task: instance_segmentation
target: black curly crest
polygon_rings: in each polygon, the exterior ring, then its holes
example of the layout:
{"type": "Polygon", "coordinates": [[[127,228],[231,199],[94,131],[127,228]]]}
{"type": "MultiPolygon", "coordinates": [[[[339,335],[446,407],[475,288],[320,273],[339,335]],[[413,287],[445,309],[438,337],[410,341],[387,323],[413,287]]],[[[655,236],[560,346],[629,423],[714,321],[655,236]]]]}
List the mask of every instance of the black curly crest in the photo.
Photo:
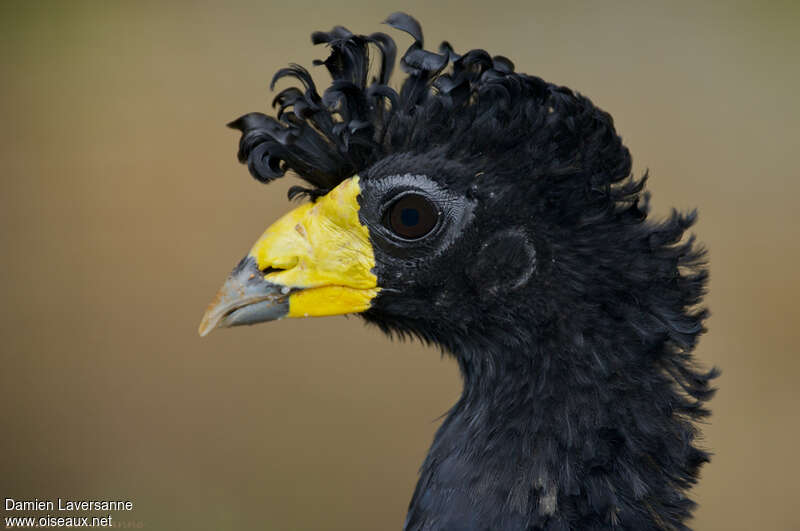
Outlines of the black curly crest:
{"type": "Polygon", "coordinates": [[[273,102],[278,111],[274,118],[258,112],[246,114],[228,125],[242,132],[238,156],[241,162],[246,162],[252,175],[261,182],[270,182],[291,170],[313,186],[312,190],[293,186],[289,197],[302,193],[322,195],[342,181],[391,153],[424,145],[430,147],[449,141],[464,148],[476,144],[468,135],[485,135],[485,128],[508,122],[517,107],[514,102],[536,99],[541,107],[547,96],[555,96],[560,89],[535,77],[514,73],[514,63],[502,56],[493,57],[483,50],[472,50],[463,55],[457,55],[447,41],[441,44],[438,53],[424,50],[422,30],[418,22],[407,14],[395,13],[386,19],[387,24],[412,36],[414,41],[401,58],[401,67],[408,74],[398,91],[389,86],[396,56],[396,42],[386,34],[357,35],[338,25],[329,32],[312,33],[313,44],[327,44],[331,51],[326,61],[315,61],[315,65],[325,65],[332,78],[332,84],[320,95],[308,71],[295,63],[274,74],[271,86],[284,77],[296,78],[303,87],[289,87],[278,93],[273,102]],[[371,47],[376,48],[379,56],[378,73],[369,80],[371,47]]]}

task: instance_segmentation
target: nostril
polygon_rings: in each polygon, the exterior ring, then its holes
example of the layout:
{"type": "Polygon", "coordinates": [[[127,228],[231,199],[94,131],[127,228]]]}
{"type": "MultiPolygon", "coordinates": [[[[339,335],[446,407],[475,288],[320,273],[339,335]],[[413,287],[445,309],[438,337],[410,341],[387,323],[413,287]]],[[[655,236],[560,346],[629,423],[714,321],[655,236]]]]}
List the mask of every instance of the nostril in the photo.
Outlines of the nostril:
{"type": "Polygon", "coordinates": [[[298,265],[299,260],[297,256],[292,256],[289,258],[278,258],[277,261],[280,266],[273,265],[269,265],[260,269],[261,273],[265,276],[274,273],[278,273],[293,269],[298,265]]]}

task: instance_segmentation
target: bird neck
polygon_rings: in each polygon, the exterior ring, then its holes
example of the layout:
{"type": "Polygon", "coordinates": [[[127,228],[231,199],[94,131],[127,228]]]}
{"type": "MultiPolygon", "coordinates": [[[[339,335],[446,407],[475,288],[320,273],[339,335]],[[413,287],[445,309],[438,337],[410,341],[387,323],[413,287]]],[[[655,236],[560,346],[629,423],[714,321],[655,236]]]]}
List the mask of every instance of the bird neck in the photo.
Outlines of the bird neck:
{"type": "Polygon", "coordinates": [[[652,352],[638,352],[638,356],[607,358],[610,347],[626,342],[624,338],[590,337],[584,333],[579,340],[554,337],[547,341],[519,340],[465,341],[451,348],[459,363],[464,381],[463,393],[436,434],[412,502],[408,523],[423,521],[426,513],[443,515],[454,511],[454,500],[463,498],[464,513],[471,516],[455,516],[450,525],[473,528],[505,522],[507,528],[527,528],[559,521],[570,527],[621,526],[639,529],[662,528],[666,523],[679,527],[694,505],[682,492],[693,483],[697,469],[708,457],[690,444],[695,431],[680,409],[690,403],[676,389],[675,380],[667,377],[652,352]]]}

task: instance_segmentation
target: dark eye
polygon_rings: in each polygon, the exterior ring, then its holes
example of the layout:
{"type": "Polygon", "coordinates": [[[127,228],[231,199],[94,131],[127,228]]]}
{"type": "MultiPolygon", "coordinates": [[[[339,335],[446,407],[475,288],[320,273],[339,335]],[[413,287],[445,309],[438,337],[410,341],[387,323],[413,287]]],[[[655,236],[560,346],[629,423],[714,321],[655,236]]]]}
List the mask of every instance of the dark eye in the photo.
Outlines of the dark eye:
{"type": "Polygon", "coordinates": [[[438,213],[433,204],[426,198],[417,194],[405,194],[392,204],[387,213],[387,223],[389,228],[400,237],[407,239],[418,239],[429,233],[437,225],[438,213]]]}

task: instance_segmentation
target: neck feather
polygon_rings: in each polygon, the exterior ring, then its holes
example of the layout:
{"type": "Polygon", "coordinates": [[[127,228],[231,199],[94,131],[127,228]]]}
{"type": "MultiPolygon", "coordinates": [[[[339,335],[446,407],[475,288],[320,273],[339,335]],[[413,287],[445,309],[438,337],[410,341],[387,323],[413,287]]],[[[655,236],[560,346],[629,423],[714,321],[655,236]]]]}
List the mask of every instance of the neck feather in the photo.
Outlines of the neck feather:
{"type": "Polygon", "coordinates": [[[715,373],[700,374],[691,368],[679,347],[665,337],[647,343],[631,329],[628,335],[582,333],[536,340],[533,335],[483,341],[473,338],[448,346],[459,362],[464,382],[463,393],[438,431],[426,461],[408,514],[407,529],[421,529],[433,517],[445,528],[503,528],[514,529],[559,524],[568,528],[615,527],[642,529],[682,528],[694,505],[684,493],[694,483],[699,467],[709,456],[693,444],[696,431],[691,421],[707,414],[701,403],[711,395],[707,382],[715,373]],[[606,355],[613,346],[617,356],[606,355]]]}

